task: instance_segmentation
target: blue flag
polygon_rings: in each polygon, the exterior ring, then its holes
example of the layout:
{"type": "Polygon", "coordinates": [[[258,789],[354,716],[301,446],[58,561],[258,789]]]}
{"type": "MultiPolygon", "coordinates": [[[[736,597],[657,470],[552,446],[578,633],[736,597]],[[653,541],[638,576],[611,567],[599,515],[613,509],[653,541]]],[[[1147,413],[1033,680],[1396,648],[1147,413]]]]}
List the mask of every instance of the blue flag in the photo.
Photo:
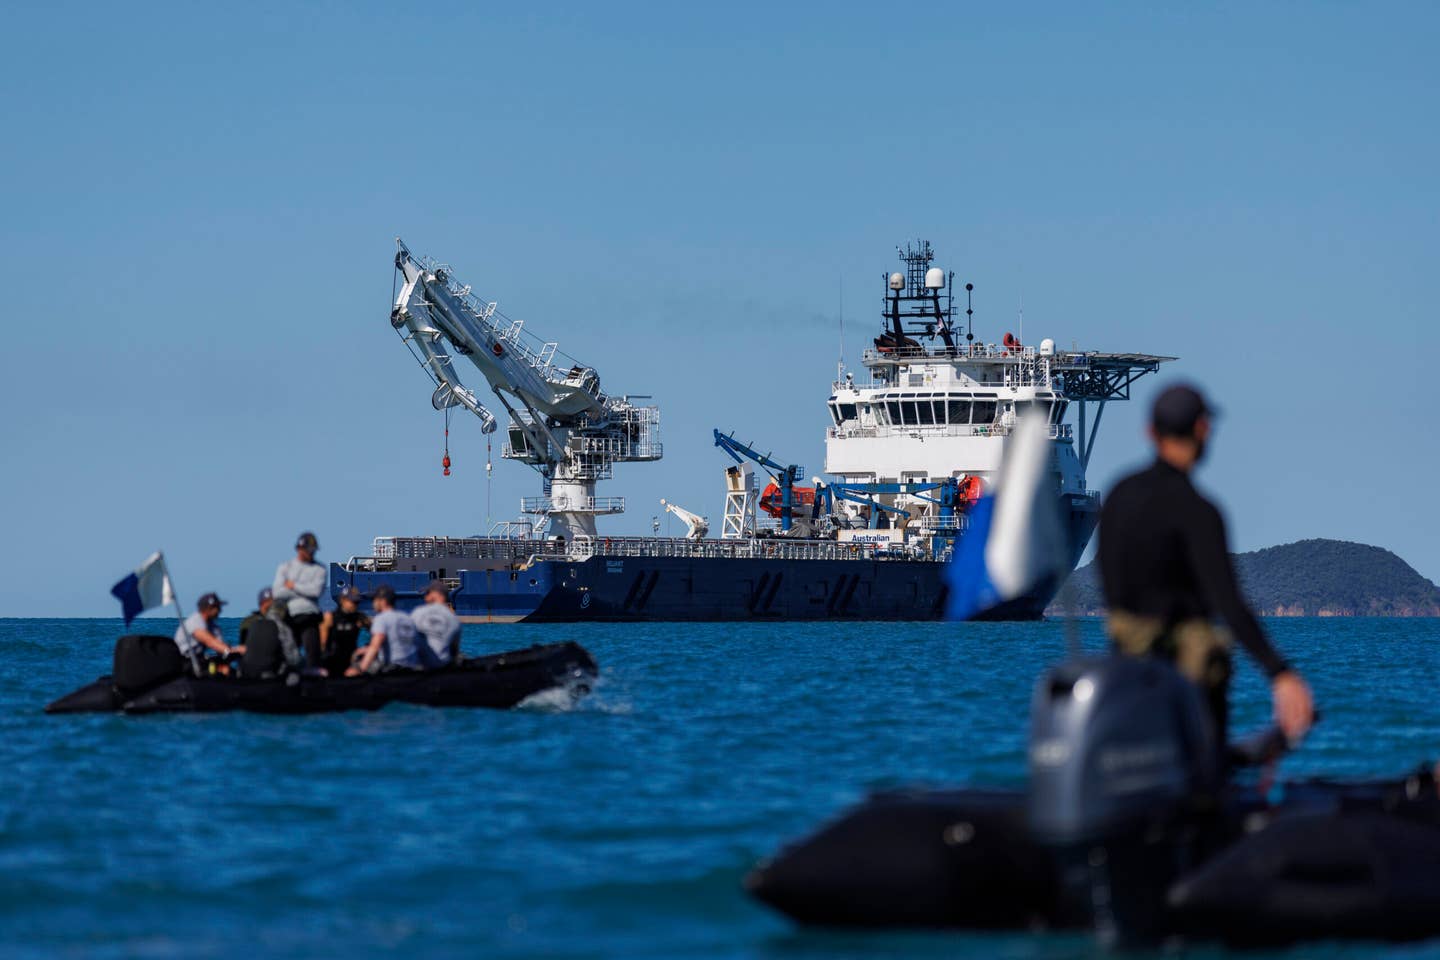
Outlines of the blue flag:
{"type": "Polygon", "coordinates": [[[1051,468],[1050,442],[1044,416],[1032,415],[1022,418],[1006,446],[994,492],[982,498],[970,512],[968,528],[957,545],[946,575],[950,590],[946,608],[948,619],[967,619],[1021,597],[1051,579],[1065,576],[1068,552],[1060,510],[1060,488],[1051,468]]]}
{"type": "Polygon", "coordinates": [[[138,615],[147,610],[174,602],[174,595],[162,555],[159,551],[150,557],[136,570],[114,585],[111,592],[121,603],[124,621],[127,628],[138,615]]]}

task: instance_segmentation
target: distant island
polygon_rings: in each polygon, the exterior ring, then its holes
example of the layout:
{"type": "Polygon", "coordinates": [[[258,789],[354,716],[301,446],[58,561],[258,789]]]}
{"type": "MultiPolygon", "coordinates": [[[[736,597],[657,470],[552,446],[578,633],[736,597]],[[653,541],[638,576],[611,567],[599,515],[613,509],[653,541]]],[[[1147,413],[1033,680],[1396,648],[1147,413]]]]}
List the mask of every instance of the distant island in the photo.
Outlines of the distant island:
{"type": "MultiPolygon", "coordinates": [[[[1352,542],[1323,539],[1312,539],[1234,555],[1237,572],[1244,590],[1254,608],[1263,616],[1319,616],[1440,617],[1440,587],[1424,577],[1397,555],[1383,548],[1352,542]]],[[[1076,570],[1070,581],[1077,615],[1103,615],[1104,601],[1099,585],[1097,565],[1093,562],[1076,570]]],[[[1064,590],[1046,611],[1049,616],[1063,616],[1064,590]]]]}

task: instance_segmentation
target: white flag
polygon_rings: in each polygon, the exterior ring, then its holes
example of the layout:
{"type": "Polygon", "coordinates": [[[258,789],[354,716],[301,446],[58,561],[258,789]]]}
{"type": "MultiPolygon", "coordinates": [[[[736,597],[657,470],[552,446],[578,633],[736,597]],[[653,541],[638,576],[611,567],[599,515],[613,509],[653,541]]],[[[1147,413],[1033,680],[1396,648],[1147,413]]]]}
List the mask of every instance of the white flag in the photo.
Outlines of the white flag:
{"type": "Polygon", "coordinates": [[[131,574],[115,585],[110,592],[121,602],[126,628],[141,613],[147,610],[174,603],[175,598],[162,553],[156,552],[131,574]]]}

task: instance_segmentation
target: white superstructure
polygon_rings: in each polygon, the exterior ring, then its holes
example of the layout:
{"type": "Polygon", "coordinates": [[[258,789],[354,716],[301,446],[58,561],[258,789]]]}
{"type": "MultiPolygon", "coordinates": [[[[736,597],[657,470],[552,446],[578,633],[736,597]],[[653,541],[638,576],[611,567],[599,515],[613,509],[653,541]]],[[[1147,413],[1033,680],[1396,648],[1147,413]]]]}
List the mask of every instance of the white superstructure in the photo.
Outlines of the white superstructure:
{"type": "MultiPolygon", "coordinates": [[[[964,528],[963,513],[989,485],[999,469],[1003,450],[1019,418],[1031,410],[1044,414],[1053,445],[1052,470],[1055,493],[1073,512],[1093,514],[1099,501],[1086,487],[1085,469],[1105,402],[1128,398],[1129,383],[1172,358],[1135,354],[1111,354],[1057,350],[1052,339],[1028,346],[1007,332],[999,344],[975,341],[969,305],[964,336],[955,321],[952,300],[953,275],[931,265],[933,251],[926,241],[900,251],[906,270],[887,275],[883,333],[862,353],[863,375],[848,373],[833,383],[828,403],[832,424],[827,430],[825,470],[840,484],[869,485],[959,483],[960,516],[945,521],[964,528]],[[1072,404],[1077,408],[1079,435],[1069,420],[1072,404]],[[1094,403],[1094,418],[1087,423],[1087,404],[1094,403]]],[[[904,526],[914,532],[935,532],[941,525],[941,510],[933,494],[874,493],[876,502],[904,510],[908,516],[880,510],[872,519],[868,506],[853,500],[836,500],[841,525],[904,526]]],[[[1088,525],[1081,516],[1074,529],[1088,541],[1088,525]]]]}

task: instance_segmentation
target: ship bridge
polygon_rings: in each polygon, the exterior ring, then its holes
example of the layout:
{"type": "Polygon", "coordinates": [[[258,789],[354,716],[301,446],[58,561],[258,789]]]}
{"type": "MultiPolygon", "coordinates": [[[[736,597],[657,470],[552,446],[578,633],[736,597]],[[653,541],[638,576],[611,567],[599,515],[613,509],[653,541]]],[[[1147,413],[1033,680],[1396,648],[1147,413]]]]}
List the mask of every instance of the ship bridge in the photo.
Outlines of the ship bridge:
{"type": "MultiPolygon", "coordinates": [[[[1007,440],[1021,418],[1039,413],[1055,445],[1053,459],[1058,493],[1078,509],[1092,509],[1098,498],[1086,487],[1085,474],[1106,404],[1129,399],[1134,382],[1176,358],[1148,353],[1118,353],[1059,348],[1052,338],[1029,345],[1010,332],[990,343],[974,333],[973,284],[963,284],[964,314],[959,318],[954,274],[934,266],[932,245],[922,240],[899,249],[903,268],[885,276],[881,331],[862,354],[863,371],[845,373],[832,384],[826,442],[826,471],[849,483],[902,483],[975,480],[988,485],[998,472],[1007,440]]],[[[915,509],[923,516],[929,507],[898,498],[892,505],[915,509]]]]}

